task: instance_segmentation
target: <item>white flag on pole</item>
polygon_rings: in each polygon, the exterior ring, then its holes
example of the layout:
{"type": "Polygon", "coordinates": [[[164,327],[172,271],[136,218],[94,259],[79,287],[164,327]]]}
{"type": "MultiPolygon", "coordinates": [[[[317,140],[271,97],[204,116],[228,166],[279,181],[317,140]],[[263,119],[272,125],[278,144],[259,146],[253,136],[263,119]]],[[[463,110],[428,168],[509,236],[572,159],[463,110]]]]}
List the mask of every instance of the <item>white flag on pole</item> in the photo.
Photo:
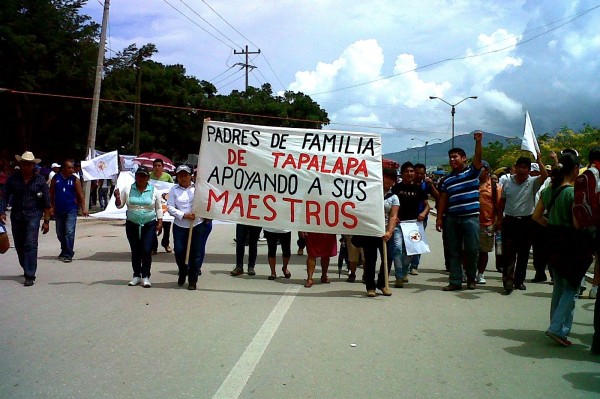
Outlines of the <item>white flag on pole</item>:
{"type": "Polygon", "coordinates": [[[82,162],[80,162],[84,180],[107,179],[111,178],[119,173],[118,166],[118,155],[116,150],[82,162]]]}
{"type": "Polygon", "coordinates": [[[531,121],[530,117],[528,112],[526,112],[525,122],[524,133],[522,141],[521,149],[532,152],[534,155],[536,158],[540,152],[539,146],[537,141],[531,121]]]}

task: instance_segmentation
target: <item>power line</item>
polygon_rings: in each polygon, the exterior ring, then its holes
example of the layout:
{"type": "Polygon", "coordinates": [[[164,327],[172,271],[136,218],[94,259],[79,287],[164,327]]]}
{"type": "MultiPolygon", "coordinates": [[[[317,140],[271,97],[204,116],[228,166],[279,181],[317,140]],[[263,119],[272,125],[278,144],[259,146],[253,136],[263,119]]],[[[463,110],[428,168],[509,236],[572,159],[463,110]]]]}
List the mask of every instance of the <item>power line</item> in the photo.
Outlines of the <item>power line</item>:
{"type": "MultiPolygon", "coordinates": [[[[202,0],[203,3],[229,26],[243,38],[255,47],[257,48],[260,47],[256,45],[249,39],[239,31],[215,10],[204,0],[202,0]]],[[[237,46],[240,47],[242,46],[237,46]]]]}
{"type": "Polygon", "coordinates": [[[168,0],[163,0],[163,1],[176,11],[195,25],[201,29],[220,42],[229,48],[233,49],[235,49],[207,30],[189,17],[177,8],[171,4],[168,0]]]}
{"type": "Polygon", "coordinates": [[[182,0],[178,0],[196,15],[224,37],[231,42],[234,46],[235,47],[242,47],[238,45],[235,42],[222,32],[213,25],[199,14],[186,3],[182,0]]]}

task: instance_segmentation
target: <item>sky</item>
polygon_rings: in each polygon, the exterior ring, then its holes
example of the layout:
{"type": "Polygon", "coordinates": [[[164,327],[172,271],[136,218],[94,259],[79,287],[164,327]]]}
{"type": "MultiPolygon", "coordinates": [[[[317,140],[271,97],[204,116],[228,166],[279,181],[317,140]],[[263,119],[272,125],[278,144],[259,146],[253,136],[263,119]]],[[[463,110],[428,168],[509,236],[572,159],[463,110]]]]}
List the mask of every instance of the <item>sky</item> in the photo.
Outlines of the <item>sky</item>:
{"type": "MultiPolygon", "coordinates": [[[[451,136],[451,106],[430,96],[440,97],[452,105],[474,95],[455,107],[455,135],[466,134],[477,129],[509,137],[522,137],[525,112],[529,112],[536,134],[553,133],[565,126],[577,131],[586,123],[600,127],[600,0],[445,0],[260,0],[111,0],[106,55],[110,56],[132,44],[154,43],[159,51],[151,59],[168,65],[182,64],[188,75],[213,83],[221,94],[244,90],[245,75],[239,64],[245,63],[245,56],[233,54],[245,50],[261,53],[249,55],[249,64],[254,66],[249,75],[249,85],[257,87],[269,82],[275,93],[291,90],[309,95],[328,113],[331,123],[326,129],[381,133],[384,154],[430,143],[448,140],[451,136]]],[[[103,0],[90,0],[82,11],[99,24],[102,20],[103,0]]]]}

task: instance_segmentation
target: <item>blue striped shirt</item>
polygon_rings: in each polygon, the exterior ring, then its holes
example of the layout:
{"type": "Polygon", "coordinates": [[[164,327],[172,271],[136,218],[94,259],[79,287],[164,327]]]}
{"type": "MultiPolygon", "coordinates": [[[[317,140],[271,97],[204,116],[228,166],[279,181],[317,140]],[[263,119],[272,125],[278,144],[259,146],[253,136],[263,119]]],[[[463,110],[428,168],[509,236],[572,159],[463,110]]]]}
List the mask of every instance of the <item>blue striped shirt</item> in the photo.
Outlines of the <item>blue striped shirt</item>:
{"type": "Polygon", "coordinates": [[[448,197],[448,207],[446,211],[447,215],[464,216],[478,215],[480,207],[479,202],[479,181],[480,169],[476,169],[472,164],[461,172],[452,172],[444,181],[441,187],[441,191],[447,193],[448,197]]]}

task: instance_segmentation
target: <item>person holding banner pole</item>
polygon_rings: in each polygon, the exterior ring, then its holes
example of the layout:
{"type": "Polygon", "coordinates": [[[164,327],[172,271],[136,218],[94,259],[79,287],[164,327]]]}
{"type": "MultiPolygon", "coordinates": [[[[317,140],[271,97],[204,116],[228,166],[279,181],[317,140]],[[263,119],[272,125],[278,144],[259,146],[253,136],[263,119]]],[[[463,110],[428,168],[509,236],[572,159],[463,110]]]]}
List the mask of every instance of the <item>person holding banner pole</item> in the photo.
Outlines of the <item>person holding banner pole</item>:
{"type": "Polygon", "coordinates": [[[114,192],[115,206],[120,209],[127,204],[126,223],[126,233],[132,253],[131,257],[133,272],[133,277],[128,286],[136,286],[140,284],[145,288],[151,288],[150,273],[152,258],[152,247],[153,237],[162,231],[162,218],[163,214],[160,194],[149,182],[149,171],[141,165],[135,172],[135,182],[122,193],[118,187],[114,192]]]}
{"type": "Polygon", "coordinates": [[[187,277],[188,283],[188,290],[196,290],[198,278],[201,273],[201,267],[204,259],[207,240],[212,230],[212,220],[198,217],[193,213],[193,204],[195,192],[195,186],[192,180],[192,171],[188,165],[180,165],[176,170],[178,184],[174,185],[169,192],[167,203],[168,212],[174,217],[173,232],[174,246],[176,262],[179,270],[178,285],[183,286],[187,277]]]}
{"type": "Polygon", "coordinates": [[[392,296],[391,290],[388,286],[388,267],[387,254],[388,250],[396,252],[393,238],[398,221],[398,214],[400,206],[400,202],[397,195],[393,194],[391,190],[397,179],[397,170],[394,168],[383,168],[383,189],[385,194],[384,205],[384,211],[386,232],[382,237],[360,236],[356,235],[352,237],[351,241],[357,247],[363,247],[365,261],[364,268],[364,284],[365,282],[368,297],[376,297],[376,289],[380,290],[384,296],[392,296]],[[375,280],[375,275],[378,250],[381,254],[382,260],[382,266],[379,272],[377,282],[375,280]]]}

